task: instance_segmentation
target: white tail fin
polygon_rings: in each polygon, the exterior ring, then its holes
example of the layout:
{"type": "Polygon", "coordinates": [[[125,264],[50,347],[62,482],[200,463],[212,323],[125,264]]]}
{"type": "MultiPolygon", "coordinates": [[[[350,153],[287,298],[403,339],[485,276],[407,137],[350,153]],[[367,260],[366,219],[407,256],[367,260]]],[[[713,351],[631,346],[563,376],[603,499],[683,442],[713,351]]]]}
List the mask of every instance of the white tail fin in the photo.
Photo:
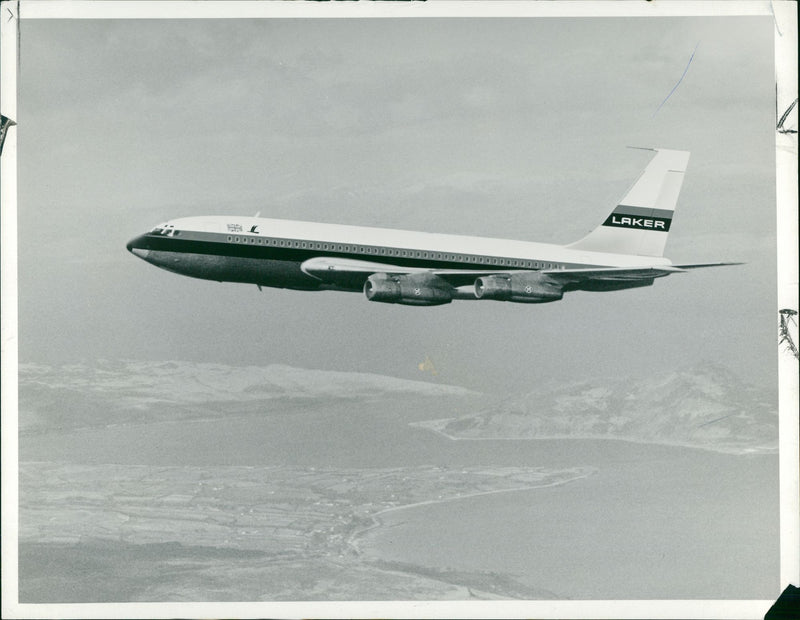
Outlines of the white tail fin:
{"type": "Polygon", "coordinates": [[[662,257],[678,196],[680,192],[689,157],[689,152],[663,149],[653,149],[656,154],[622,200],[602,224],[582,239],[565,247],[580,250],[662,257]]]}

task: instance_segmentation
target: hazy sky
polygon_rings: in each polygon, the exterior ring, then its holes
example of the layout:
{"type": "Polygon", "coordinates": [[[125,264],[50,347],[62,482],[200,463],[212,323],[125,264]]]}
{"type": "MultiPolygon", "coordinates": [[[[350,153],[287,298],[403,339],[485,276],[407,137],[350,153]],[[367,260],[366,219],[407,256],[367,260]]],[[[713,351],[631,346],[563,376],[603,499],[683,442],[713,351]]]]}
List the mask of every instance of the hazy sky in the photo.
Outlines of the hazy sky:
{"type": "Polygon", "coordinates": [[[23,22],[21,31],[18,130],[19,148],[20,360],[51,363],[121,357],[148,360],[178,359],[235,364],[283,363],[302,367],[374,372],[503,392],[526,392],[542,379],[657,374],[711,359],[724,362],[746,379],[772,387],[776,371],[773,21],[770,17],[693,18],[216,20],[48,20],[23,22]],[[650,158],[626,145],[674,148],[693,152],[665,254],[675,262],[746,261],[746,265],[671,276],[648,288],[610,293],[570,293],[559,303],[539,305],[460,301],[443,307],[416,308],[370,303],[360,294],[295,292],[189,279],[160,270],[128,254],[124,243],[162,220],[200,214],[254,215],[565,243],[576,240],[603,220],[650,158]],[[429,355],[439,376],[425,375],[416,367],[429,355]],[[684,79],[663,107],[659,108],[695,53],[684,79]]]}

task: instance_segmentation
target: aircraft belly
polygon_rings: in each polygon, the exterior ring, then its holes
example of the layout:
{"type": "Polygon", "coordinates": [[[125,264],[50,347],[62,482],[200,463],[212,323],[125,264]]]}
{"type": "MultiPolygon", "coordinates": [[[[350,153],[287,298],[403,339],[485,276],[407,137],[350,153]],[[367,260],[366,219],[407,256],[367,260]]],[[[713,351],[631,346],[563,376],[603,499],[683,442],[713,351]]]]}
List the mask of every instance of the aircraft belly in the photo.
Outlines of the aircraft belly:
{"type": "Polygon", "coordinates": [[[150,251],[147,261],[166,270],[191,277],[216,281],[257,284],[262,286],[308,290],[314,290],[327,287],[322,286],[320,281],[303,273],[298,262],[245,257],[238,257],[180,252],[150,251]]]}

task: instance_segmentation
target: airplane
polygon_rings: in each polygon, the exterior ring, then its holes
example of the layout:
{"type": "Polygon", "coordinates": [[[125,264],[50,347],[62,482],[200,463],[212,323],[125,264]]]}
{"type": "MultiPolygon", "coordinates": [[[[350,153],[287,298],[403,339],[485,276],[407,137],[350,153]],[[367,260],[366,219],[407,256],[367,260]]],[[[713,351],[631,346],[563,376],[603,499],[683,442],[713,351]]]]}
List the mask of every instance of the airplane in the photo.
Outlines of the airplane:
{"type": "Polygon", "coordinates": [[[567,291],[613,291],[653,285],[654,279],[692,269],[742,263],[715,263],[674,265],[663,254],[690,152],[657,148],[650,162],[619,203],[599,226],[577,242],[564,246],[523,241],[275,219],[235,216],[201,216],[170,220],[131,240],[126,249],[149,263],[172,272],[201,279],[307,291],[331,290],[363,293],[369,301],[414,306],[446,305],[454,300],[490,300],[523,303],[543,303],[561,300],[567,291]]]}

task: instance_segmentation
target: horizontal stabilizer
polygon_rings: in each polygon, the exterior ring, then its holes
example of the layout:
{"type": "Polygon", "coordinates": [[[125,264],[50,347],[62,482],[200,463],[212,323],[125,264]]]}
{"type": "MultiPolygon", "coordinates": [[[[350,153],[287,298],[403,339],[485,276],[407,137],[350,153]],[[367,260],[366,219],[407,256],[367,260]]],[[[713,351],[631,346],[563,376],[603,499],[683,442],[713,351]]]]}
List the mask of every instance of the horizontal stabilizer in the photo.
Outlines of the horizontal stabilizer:
{"type": "Polygon", "coordinates": [[[719,262],[715,263],[694,264],[680,265],[675,265],[673,266],[681,270],[685,270],[710,267],[729,266],[741,265],[746,264],[741,262],[719,262]]]}

